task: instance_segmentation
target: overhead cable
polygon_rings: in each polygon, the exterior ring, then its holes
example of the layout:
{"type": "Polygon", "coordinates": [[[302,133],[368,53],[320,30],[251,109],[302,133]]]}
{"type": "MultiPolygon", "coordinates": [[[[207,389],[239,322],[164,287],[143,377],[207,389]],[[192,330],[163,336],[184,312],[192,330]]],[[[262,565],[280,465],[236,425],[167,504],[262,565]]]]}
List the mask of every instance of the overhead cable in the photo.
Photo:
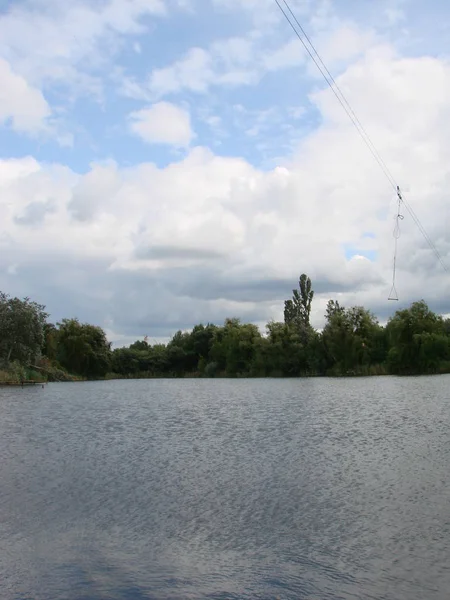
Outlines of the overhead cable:
{"type": "MultiPolygon", "coordinates": [[[[435,245],[428,234],[414,211],[404,197],[394,177],[383,159],[379,153],[367,132],[332,75],[328,69],[299,21],[292,10],[287,0],[275,0],[278,7],[318,69],[349,118],[378,164],[397,196],[399,206],[403,204],[426,241],[429,246],[434,253],[444,270],[448,273],[448,269],[435,245]]],[[[394,254],[396,259],[397,240],[394,254]]],[[[398,223],[399,207],[396,218],[398,223]]],[[[394,279],[395,277],[395,263],[394,265],[394,279]]]]}

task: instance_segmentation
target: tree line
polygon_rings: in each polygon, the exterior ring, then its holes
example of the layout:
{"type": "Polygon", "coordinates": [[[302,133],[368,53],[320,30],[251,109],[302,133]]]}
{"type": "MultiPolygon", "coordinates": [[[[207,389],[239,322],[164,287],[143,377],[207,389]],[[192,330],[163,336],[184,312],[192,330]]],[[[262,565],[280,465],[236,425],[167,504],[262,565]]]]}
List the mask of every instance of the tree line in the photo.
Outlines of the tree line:
{"type": "Polygon", "coordinates": [[[190,377],[284,377],[394,374],[405,375],[450,372],[450,321],[431,311],[423,300],[412,303],[409,308],[398,310],[383,327],[372,312],[361,306],[344,307],[335,299],[327,303],[324,328],[319,332],[310,325],[310,316],[314,293],[310,278],[303,273],[291,298],[284,302],[284,321],[269,321],[263,334],[255,324],[243,323],[238,318],[227,318],[222,326],[209,323],[196,325],[191,331],[178,331],[167,344],[150,344],[145,340],[138,340],[128,347],[112,349],[102,328],[71,318],[52,325],[44,307],[26,298],[22,300],[0,293],[0,368],[8,370],[13,365],[35,369],[57,379],[68,373],[84,378],[190,377]]]}

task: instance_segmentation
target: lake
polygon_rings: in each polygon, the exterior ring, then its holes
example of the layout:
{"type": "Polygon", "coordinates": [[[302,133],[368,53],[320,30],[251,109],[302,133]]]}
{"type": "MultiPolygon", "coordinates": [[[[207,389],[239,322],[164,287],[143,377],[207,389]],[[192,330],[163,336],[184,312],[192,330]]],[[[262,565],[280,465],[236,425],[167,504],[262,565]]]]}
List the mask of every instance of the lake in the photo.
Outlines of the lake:
{"type": "Polygon", "coordinates": [[[223,380],[151,380],[50,384],[43,388],[0,388],[0,597],[4,600],[283,599],[448,600],[450,587],[450,376],[411,378],[223,380]]]}

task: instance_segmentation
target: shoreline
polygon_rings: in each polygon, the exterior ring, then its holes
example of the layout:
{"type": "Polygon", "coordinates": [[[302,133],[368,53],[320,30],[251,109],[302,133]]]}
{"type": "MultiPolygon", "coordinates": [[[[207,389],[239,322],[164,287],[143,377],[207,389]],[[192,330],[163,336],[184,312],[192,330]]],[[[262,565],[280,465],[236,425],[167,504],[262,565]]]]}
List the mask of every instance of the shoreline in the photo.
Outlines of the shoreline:
{"type": "Polygon", "coordinates": [[[227,376],[207,377],[191,375],[177,376],[167,376],[169,375],[138,377],[113,377],[107,378],[62,380],[60,381],[26,381],[22,382],[12,381],[0,381],[0,387],[28,387],[43,386],[53,383],[81,383],[94,382],[117,381],[134,381],[157,380],[238,380],[255,380],[266,379],[270,380],[283,379],[295,379],[299,380],[308,379],[356,379],[380,377],[398,377],[402,378],[409,377],[431,377],[449,375],[449,371],[438,373],[431,373],[389,374],[390,373],[374,374],[342,375],[319,375],[297,376],[290,377],[286,376],[251,376],[247,375],[237,376],[227,376]]]}

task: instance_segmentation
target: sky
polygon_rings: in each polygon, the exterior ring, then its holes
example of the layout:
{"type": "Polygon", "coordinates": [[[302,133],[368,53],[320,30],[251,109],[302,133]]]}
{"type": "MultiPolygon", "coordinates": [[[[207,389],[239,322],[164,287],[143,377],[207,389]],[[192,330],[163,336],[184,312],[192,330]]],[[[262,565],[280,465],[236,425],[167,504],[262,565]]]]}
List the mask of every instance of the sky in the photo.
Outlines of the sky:
{"type": "MultiPolygon", "coordinates": [[[[260,325],[283,318],[283,306],[304,271],[311,277],[315,294],[311,324],[322,328],[327,300],[336,299],[345,306],[365,305],[384,322],[394,311],[422,298],[438,313],[450,313],[450,278],[405,209],[398,246],[396,286],[400,302],[388,302],[392,281],[396,193],[273,0],[0,0],[0,290],[15,296],[27,296],[46,305],[53,323],[66,316],[102,326],[116,347],[145,337],[158,342],[199,322],[221,323],[229,316],[260,325]]],[[[450,7],[445,0],[290,0],[291,7],[371,139],[450,270],[450,67],[448,46],[450,7]]]]}

